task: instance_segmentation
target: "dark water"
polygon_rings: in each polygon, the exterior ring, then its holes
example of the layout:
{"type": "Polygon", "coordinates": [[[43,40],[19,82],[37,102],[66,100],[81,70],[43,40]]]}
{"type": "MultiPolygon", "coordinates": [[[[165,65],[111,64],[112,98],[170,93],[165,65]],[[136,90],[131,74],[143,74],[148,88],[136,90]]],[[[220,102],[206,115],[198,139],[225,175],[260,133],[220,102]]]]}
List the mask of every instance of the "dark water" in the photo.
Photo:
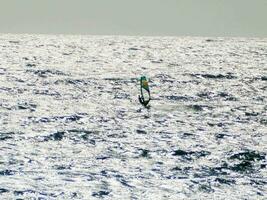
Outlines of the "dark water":
{"type": "Polygon", "coordinates": [[[174,38],[79,36],[0,35],[0,199],[267,199],[267,171],[266,167],[267,137],[267,39],[225,38],[174,38]],[[153,99],[150,110],[143,108],[138,101],[139,88],[137,78],[146,74],[150,79],[150,87],[153,99]]]}

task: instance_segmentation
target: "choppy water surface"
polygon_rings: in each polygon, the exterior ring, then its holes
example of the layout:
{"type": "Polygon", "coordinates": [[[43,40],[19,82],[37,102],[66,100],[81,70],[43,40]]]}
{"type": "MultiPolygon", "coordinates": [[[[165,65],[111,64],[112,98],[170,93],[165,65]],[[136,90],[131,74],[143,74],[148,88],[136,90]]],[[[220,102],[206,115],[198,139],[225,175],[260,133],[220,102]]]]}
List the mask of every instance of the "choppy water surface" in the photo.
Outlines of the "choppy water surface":
{"type": "Polygon", "coordinates": [[[226,38],[173,38],[81,36],[9,35],[0,35],[0,199],[171,199],[267,199],[267,160],[267,39],[226,38]],[[143,108],[138,101],[139,88],[137,78],[146,74],[150,79],[150,87],[153,98],[150,111],[143,108]]]}

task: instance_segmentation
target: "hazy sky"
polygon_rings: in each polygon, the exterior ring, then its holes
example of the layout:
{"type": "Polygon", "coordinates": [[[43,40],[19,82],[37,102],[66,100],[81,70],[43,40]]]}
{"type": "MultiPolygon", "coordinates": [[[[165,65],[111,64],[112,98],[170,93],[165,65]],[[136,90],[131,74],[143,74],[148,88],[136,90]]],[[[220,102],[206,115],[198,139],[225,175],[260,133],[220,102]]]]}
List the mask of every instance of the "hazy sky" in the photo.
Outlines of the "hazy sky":
{"type": "Polygon", "coordinates": [[[46,33],[91,34],[112,35],[116,34],[125,35],[160,35],[205,36],[250,36],[267,37],[267,0],[0,0],[0,33],[46,33]]]}

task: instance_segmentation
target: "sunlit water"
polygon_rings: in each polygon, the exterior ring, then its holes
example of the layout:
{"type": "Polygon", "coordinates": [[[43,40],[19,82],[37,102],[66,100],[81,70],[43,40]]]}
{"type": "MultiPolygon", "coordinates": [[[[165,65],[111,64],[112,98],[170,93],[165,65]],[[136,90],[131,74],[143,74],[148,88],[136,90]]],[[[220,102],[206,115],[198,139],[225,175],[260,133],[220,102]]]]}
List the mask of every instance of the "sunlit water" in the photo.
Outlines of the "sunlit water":
{"type": "Polygon", "coordinates": [[[267,163],[266,159],[267,145],[267,39],[226,38],[132,37],[17,35],[0,35],[0,199],[235,199],[267,199],[267,163]],[[138,100],[139,90],[138,79],[142,75],[148,76],[152,98],[150,110],[144,109],[138,100]]]}

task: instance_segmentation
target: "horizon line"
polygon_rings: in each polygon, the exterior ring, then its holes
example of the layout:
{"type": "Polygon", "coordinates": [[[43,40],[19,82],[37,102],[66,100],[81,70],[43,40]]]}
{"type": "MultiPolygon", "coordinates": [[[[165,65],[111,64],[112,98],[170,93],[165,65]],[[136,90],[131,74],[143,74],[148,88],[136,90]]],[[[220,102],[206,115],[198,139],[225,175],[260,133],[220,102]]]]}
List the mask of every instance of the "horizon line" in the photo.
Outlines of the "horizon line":
{"type": "Polygon", "coordinates": [[[197,35],[174,35],[148,34],[102,34],[82,33],[41,33],[43,32],[37,33],[32,33],[22,32],[18,33],[10,32],[0,32],[0,35],[36,35],[59,36],[94,36],[113,37],[153,37],[157,38],[157,37],[176,38],[185,38],[189,37],[194,38],[229,38],[256,39],[267,39],[267,36],[241,36],[235,35],[223,36],[215,35],[211,36],[197,35]]]}

